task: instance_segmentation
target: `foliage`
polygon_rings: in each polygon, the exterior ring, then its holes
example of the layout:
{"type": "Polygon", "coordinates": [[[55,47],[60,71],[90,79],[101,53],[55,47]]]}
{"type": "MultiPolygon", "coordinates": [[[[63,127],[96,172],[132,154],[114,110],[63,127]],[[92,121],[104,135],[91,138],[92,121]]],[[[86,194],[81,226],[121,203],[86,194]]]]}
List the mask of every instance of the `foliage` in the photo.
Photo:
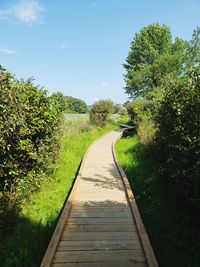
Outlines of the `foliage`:
{"type": "Polygon", "coordinates": [[[200,167],[199,161],[200,153],[199,125],[200,117],[198,111],[200,107],[199,102],[200,93],[199,82],[200,68],[199,70],[200,56],[200,29],[198,26],[194,31],[191,42],[187,42],[177,37],[172,43],[170,29],[164,25],[152,24],[142,29],[135,37],[131,45],[131,50],[127,58],[127,63],[125,67],[127,71],[126,78],[126,93],[133,98],[137,96],[137,100],[130,102],[127,106],[128,112],[131,118],[132,122],[138,125],[138,134],[142,143],[147,143],[152,140],[156,133],[155,141],[160,152],[160,159],[162,162],[162,170],[170,186],[170,190],[174,192],[181,208],[190,207],[192,214],[197,214],[200,207],[200,181],[199,177],[200,167]]]}
{"type": "Polygon", "coordinates": [[[109,125],[104,128],[89,127],[88,131],[82,131],[82,125],[87,123],[85,117],[76,119],[67,118],[62,125],[62,144],[58,159],[54,166],[54,173],[49,174],[48,179],[42,181],[40,190],[31,194],[30,199],[24,203],[16,224],[11,228],[7,229],[1,237],[0,242],[0,257],[1,267],[26,267],[28,266],[35,267],[39,266],[41,262],[48,245],[48,243],[52,235],[61,210],[70,191],[80,163],[86,150],[91,143],[102,135],[114,129],[114,125],[109,125]]]}
{"type": "Polygon", "coordinates": [[[66,110],[66,101],[64,95],[60,92],[57,92],[53,93],[50,97],[50,101],[52,101],[52,102],[56,107],[57,110],[61,113],[66,110]]]}
{"type": "Polygon", "coordinates": [[[137,131],[141,142],[143,143],[147,143],[151,141],[155,133],[156,129],[153,119],[154,109],[154,102],[151,100],[146,99],[148,98],[140,98],[142,99],[134,100],[132,101],[127,104],[127,109],[132,125],[138,126],[137,127],[137,131]]]}
{"type": "Polygon", "coordinates": [[[124,66],[127,72],[125,76],[126,88],[125,86],[126,93],[132,97],[144,96],[147,92],[153,90],[158,87],[162,85],[166,76],[171,75],[176,75],[181,73],[183,64],[184,62],[186,46],[186,42],[179,38],[177,38],[173,44],[170,28],[165,25],[160,25],[156,23],[143,28],[140,32],[136,34],[131,44],[131,49],[126,60],[124,66]]]}
{"type": "Polygon", "coordinates": [[[190,41],[187,49],[188,63],[188,67],[200,67],[200,27],[198,27],[194,30],[192,40],[190,41]]]}
{"type": "Polygon", "coordinates": [[[46,91],[34,85],[32,79],[18,81],[9,73],[2,69],[0,71],[0,191],[2,192],[8,206],[7,207],[8,211],[16,206],[16,201],[19,201],[22,196],[25,197],[32,191],[39,187],[41,180],[43,176],[42,172],[46,169],[49,160],[56,151],[58,147],[57,146],[55,132],[59,123],[60,117],[60,110],[48,99],[46,91]],[[38,172],[42,173],[40,177],[34,174],[38,172]]]}
{"type": "Polygon", "coordinates": [[[200,130],[200,113],[198,112],[200,109],[200,71],[198,68],[191,71],[188,75],[177,80],[171,80],[165,87],[166,94],[159,111],[157,120],[159,131],[157,137],[157,143],[159,144],[164,163],[164,170],[172,186],[174,191],[176,191],[176,196],[180,198],[181,201],[191,205],[200,208],[200,201],[199,197],[200,193],[200,181],[199,177],[200,169],[200,140],[199,136],[200,130]]]}
{"type": "Polygon", "coordinates": [[[68,113],[86,113],[88,112],[88,108],[87,105],[84,100],[78,99],[70,96],[66,96],[65,98],[66,104],[66,109],[68,113]]]}
{"type": "Polygon", "coordinates": [[[108,100],[100,100],[94,104],[91,109],[90,114],[90,120],[91,124],[98,126],[105,126],[106,123],[108,119],[110,113],[111,114],[113,111],[113,105],[112,101],[108,100]]]}
{"type": "Polygon", "coordinates": [[[166,182],[159,171],[160,168],[159,161],[161,154],[157,154],[156,144],[152,146],[148,145],[141,145],[137,136],[130,137],[121,139],[116,145],[116,150],[118,158],[129,180],[131,186],[141,215],[147,231],[157,259],[160,267],[181,267],[186,266],[195,267],[200,266],[200,231],[196,224],[196,217],[197,213],[193,217],[188,210],[184,208],[180,209],[177,203],[176,197],[172,195],[166,182]]]}

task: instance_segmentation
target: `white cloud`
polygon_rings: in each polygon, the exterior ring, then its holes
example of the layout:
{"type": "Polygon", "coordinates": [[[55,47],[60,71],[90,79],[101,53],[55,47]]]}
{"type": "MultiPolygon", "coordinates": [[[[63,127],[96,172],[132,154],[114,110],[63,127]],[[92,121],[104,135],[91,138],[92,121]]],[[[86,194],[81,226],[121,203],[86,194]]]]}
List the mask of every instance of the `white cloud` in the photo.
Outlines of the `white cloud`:
{"type": "Polygon", "coordinates": [[[101,86],[105,87],[110,85],[110,82],[108,81],[104,81],[106,82],[102,82],[101,85],[101,86]]]}
{"type": "Polygon", "coordinates": [[[41,21],[41,14],[44,10],[36,0],[22,0],[16,5],[10,8],[0,10],[0,18],[12,20],[16,20],[29,24],[33,24],[40,23],[41,21]]]}
{"type": "Polygon", "coordinates": [[[8,48],[0,48],[0,52],[6,54],[14,54],[17,52],[13,50],[8,48]]]}

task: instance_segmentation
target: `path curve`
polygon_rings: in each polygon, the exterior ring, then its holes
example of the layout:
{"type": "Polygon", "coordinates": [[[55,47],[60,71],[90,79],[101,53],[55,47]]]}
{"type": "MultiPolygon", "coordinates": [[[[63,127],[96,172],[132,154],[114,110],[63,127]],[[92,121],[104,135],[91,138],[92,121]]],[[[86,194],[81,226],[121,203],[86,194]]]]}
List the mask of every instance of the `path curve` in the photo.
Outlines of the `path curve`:
{"type": "Polygon", "coordinates": [[[134,197],[127,179],[116,158],[114,148],[115,142],[121,137],[123,130],[118,130],[110,133],[99,139],[91,145],[86,154],[83,161],[73,189],[69,197],[42,262],[41,267],[135,267],[158,267],[157,263],[147,235],[136,205],[134,197]]]}

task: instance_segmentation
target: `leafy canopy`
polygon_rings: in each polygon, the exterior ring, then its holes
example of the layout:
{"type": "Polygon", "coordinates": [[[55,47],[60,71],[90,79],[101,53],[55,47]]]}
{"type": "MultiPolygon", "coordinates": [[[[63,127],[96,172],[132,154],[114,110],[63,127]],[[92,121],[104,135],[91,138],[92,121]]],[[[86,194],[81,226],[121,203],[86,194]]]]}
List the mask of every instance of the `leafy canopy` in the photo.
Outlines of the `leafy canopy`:
{"type": "Polygon", "coordinates": [[[152,90],[159,86],[163,84],[164,79],[167,75],[172,74],[176,75],[181,73],[185,55],[186,46],[186,42],[180,38],[176,38],[174,44],[172,41],[172,37],[171,33],[170,28],[165,25],[160,25],[156,23],[143,28],[139,33],[136,33],[134,38],[131,44],[131,49],[124,65],[126,72],[125,79],[126,85],[125,89],[127,94],[132,97],[144,96],[147,92],[152,90]]]}
{"type": "Polygon", "coordinates": [[[66,104],[66,110],[70,113],[86,113],[88,112],[88,108],[87,105],[84,100],[76,98],[70,96],[66,96],[65,98],[66,104]]]}

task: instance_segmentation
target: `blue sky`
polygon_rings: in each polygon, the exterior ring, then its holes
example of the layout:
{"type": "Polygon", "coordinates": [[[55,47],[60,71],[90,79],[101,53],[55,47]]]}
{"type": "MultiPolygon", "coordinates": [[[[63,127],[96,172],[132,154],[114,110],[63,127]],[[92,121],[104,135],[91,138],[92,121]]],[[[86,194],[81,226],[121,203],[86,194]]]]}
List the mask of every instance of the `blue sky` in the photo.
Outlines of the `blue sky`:
{"type": "Polygon", "coordinates": [[[35,84],[40,85],[50,92],[59,91],[66,95],[82,98],[89,104],[99,99],[111,99],[115,102],[122,103],[126,101],[127,97],[124,93],[123,70],[122,66],[128,53],[131,41],[136,33],[143,27],[154,22],[164,23],[171,27],[173,37],[179,36],[190,41],[194,27],[200,25],[200,0],[85,0],[0,0],[0,64],[20,78],[28,78],[32,76],[35,78],[35,84]]]}

